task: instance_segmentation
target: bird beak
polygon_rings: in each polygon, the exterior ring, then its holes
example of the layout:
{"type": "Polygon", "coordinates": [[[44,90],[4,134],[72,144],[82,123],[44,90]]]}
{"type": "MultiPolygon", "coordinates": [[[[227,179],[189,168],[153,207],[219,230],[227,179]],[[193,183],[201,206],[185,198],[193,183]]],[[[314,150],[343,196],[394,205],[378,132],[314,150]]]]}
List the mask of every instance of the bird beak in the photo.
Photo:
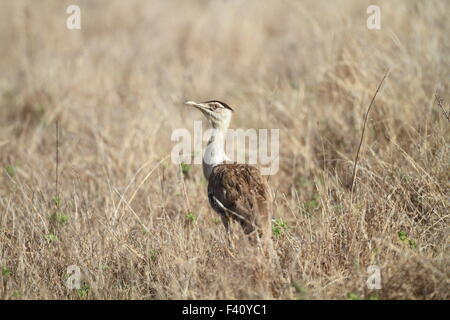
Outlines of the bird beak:
{"type": "Polygon", "coordinates": [[[197,103],[193,101],[187,101],[183,104],[192,106],[202,111],[206,111],[207,113],[208,109],[207,105],[201,103],[197,103]]]}

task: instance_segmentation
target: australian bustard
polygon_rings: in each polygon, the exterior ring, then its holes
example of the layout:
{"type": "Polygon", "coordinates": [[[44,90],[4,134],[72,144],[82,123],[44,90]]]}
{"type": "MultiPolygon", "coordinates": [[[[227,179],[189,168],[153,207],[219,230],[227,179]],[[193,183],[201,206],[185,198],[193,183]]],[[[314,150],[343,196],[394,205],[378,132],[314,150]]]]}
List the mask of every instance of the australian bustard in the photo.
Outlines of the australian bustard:
{"type": "Polygon", "coordinates": [[[253,239],[260,238],[266,248],[271,247],[271,233],[272,201],[269,186],[256,167],[246,164],[232,163],[225,153],[225,138],[232,116],[233,110],[225,103],[215,100],[200,103],[189,101],[184,103],[199,109],[209,121],[213,129],[203,159],[203,172],[208,184],[208,197],[210,205],[220,216],[228,235],[230,231],[230,219],[237,221],[241,226],[245,234],[249,235],[253,239]]]}

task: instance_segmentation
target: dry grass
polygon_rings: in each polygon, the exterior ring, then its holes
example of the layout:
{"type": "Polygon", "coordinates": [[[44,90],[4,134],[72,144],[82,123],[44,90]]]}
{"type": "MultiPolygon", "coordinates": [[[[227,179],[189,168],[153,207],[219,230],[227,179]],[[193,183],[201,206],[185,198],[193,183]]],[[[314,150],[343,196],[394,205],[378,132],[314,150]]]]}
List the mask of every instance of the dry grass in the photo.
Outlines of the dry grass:
{"type": "Polygon", "coordinates": [[[436,90],[444,100],[443,107],[449,109],[450,50],[448,1],[381,1],[382,29],[376,32],[366,29],[366,1],[95,1],[0,1],[0,165],[0,299],[22,298],[95,299],[276,298],[339,299],[348,297],[391,299],[446,299],[450,298],[449,237],[450,126],[434,98],[436,90]],[[184,100],[220,99],[237,108],[233,127],[280,128],[280,171],[269,180],[275,196],[275,216],[284,220],[289,227],[274,239],[280,266],[267,265],[247,244],[236,250],[233,259],[224,252],[224,231],[208,204],[200,166],[193,166],[186,177],[170,160],[171,131],[179,127],[190,128],[201,115],[181,105],[184,100]],[[378,83],[389,67],[391,72],[378,95],[369,117],[359,160],[355,191],[350,191],[353,160],[360,137],[364,115],[378,83]],[[80,291],[69,291],[64,284],[68,265],[82,266],[86,284],[80,291]],[[73,32],[65,29],[66,5],[80,3],[82,14],[82,30],[73,32]],[[60,207],[55,207],[55,119],[60,122],[60,207]],[[382,267],[382,291],[366,289],[367,267],[373,263],[382,267]],[[195,222],[185,217],[192,212],[195,222]]]}

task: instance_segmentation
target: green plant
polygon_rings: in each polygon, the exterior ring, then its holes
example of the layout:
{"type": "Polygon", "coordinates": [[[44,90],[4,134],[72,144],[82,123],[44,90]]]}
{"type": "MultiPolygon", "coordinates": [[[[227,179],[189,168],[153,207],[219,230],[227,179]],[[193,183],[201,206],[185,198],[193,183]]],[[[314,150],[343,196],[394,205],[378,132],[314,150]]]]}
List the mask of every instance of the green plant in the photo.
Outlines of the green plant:
{"type": "Polygon", "coordinates": [[[157,257],[157,251],[154,249],[150,249],[148,252],[148,256],[151,261],[156,261],[157,257]]]}
{"type": "Polygon", "coordinates": [[[44,238],[48,243],[55,242],[58,240],[57,236],[53,234],[48,234],[44,235],[44,238]]]}
{"type": "Polygon", "coordinates": [[[360,300],[360,298],[356,293],[352,292],[351,292],[347,294],[347,299],[352,300],[360,300]]]}
{"type": "Polygon", "coordinates": [[[191,169],[191,165],[185,164],[186,163],[181,163],[180,165],[182,173],[184,174],[182,175],[186,175],[188,174],[190,169],[191,169]]]}
{"type": "Polygon", "coordinates": [[[195,223],[197,218],[192,212],[188,212],[186,215],[186,219],[190,221],[191,223],[195,223]]]}
{"type": "Polygon", "coordinates": [[[306,177],[302,176],[296,176],[294,184],[295,182],[296,189],[300,189],[304,187],[308,184],[308,179],[306,177]]]}
{"type": "Polygon", "coordinates": [[[417,247],[415,240],[410,239],[408,235],[405,231],[399,231],[398,234],[399,239],[406,244],[410,246],[410,248],[414,248],[413,249],[417,247]]]}
{"type": "Polygon", "coordinates": [[[8,267],[4,266],[2,268],[2,275],[6,278],[10,277],[12,274],[11,270],[8,267]]]}
{"type": "Polygon", "coordinates": [[[274,220],[272,228],[272,232],[275,237],[279,237],[280,236],[286,231],[288,227],[286,223],[280,218],[274,220]]]}
{"type": "Polygon", "coordinates": [[[77,289],[78,296],[81,298],[84,298],[88,296],[90,290],[90,286],[86,285],[82,285],[80,289],[77,289]]]}
{"type": "Polygon", "coordinates": [[[12,297],[17,298],[21,298],[22,295],[20,291],[17,290],[12,293],[12,297]]]}
{"type": "Polygon", "coordinates": [[[52,200],[55,205],[55,206],[59,208],[61,201],[60,197],[58,196],[56,196],[52,198],[52,200]]]}
{"type": "Polygon", "coordinates": [[[297,294],[297,299],[300,300],[305,299],[307,291],[301,285],[301,284],[295,281],[294,280],[291,284],[294,288],[297,294]]]}
{"type": "Polygon", "coordinates": [[[316,209],[319,205],[318,198],[319,200],[319,195],[315,194],[312,198],[312,199],[306,202],[306,207],[307,211],[313,210],[316,209]]]}
{"type": "Polygon", "coordinates": [[[54,213],[53,215],[53,219],[61,224],[65,224],[68,223],[69,219],[69,216],[67,214],[61,213],[54,213]]]}
{"type": "Polygon", "coordinates": [[[108,270],[110,269],[109,266],[105,265],[99,265],[97,268],[97,270],[102,271],[108,270]]]}
{"type": "Polygon", "coordinates": [[[149,229],[141,222],[140,221],[141,230],[144,234],[148,234],[149,233],[149,229]]]}
{"type": "Polygon", "coordinates": [[[15,167],[11,165],[7,165],[5,169],[7,173],[11,178],[15,176],[16,175],[16,171],[17,171],[15,167]]]}

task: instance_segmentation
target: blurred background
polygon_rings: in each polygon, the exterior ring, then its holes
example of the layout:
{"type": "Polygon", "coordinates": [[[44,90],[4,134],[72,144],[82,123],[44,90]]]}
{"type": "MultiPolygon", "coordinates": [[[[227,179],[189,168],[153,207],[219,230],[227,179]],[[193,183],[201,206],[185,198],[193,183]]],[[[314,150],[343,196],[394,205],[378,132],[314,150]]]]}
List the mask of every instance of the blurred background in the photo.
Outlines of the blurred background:
{"type": "Polygon", "coordinates": [[[450,66],[449,5],[448,1],[251,1],[153,1],[141,0],[119,1],[14,1],[0,0],[0,191],[0,265],[4,270],[0,290],[1,298],[214,298],[448,298],[449,273],[448,260],[449,125],[434,99],[437,92],[448,111],[450,66]],[[244,247],[235,260],[227,260],[222,251],[222,230],[207,202],[206,185],[199,166],[178,167],[170,162],[171,134],[174,128],[193,128],[193,121],[203,117],[182,104],[186,100],[204,101],[214,99],[224,101],[235,109],[232,128],[280,128],[280,171],[269,179],[275,198],[275,216],[279,221],[276,244],[282,267],[255,267],[259,261],[250,262],[244,247]],[[356,196],[348,190],[352,167],[365,113],[378,84],[388,69],[390,74],[376,100],[369,119],[359,165],[356,196]],[[81,292],[68,291],[64,283],[66,266],[73,264],[82,265],[92,276],[81,292]],[[366,266],[376,263],[385,268],[383,290],[372,293],[365,288],[366,266]],[[66,29],[66,8],[74,3],[81,8],[81,30],[66,29]],[[381,8],[381,30],[368,30],[366,8],[373,3],[381,8]],[[55,186],[55,121],[59,121],[59,194],[55,186]],[[92,279],[103,279],[103,285],[96,288],[92,279]]]}

